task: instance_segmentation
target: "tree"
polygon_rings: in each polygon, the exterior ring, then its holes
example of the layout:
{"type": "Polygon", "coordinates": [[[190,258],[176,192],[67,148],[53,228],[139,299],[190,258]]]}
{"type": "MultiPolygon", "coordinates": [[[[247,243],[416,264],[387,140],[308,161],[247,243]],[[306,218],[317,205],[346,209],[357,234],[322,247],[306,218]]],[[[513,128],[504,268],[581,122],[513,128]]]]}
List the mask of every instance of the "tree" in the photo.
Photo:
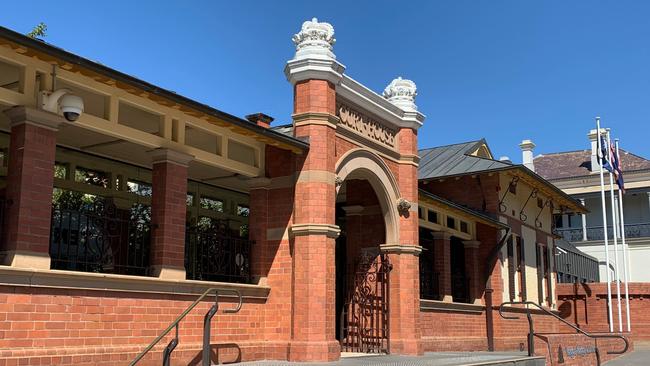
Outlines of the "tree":
{"type": "Polygon", "coordinates": [[[29,37],[35,39],[41,39],[45,37],[46,37],[47,26],[45,23],[41,22],[33,28],[30,32],[26,34],[29,37]]]}

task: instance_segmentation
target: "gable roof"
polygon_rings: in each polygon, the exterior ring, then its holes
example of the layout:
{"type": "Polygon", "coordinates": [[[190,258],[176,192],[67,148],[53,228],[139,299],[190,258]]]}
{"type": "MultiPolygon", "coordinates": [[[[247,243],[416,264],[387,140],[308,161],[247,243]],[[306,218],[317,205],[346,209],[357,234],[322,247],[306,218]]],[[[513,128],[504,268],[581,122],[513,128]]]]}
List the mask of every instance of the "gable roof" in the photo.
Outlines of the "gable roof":
{"type": "Polygon", "coordinates": [[[419,150],[420,161],[418,169],[418,180],[436,179],[454,177],[472,174],[479,174],[506,171],[511,172],[538,189],[543,193],[556,197],[567,207],[576,212],[586,212],[586,208],[576,200],[538,174],[520,164],[516,164],[506,161],[494,160],[485,139],[419,150]]]}
{"type": "Polygon", "coordinates": [[[461,175],[473,172],[478,172],[511,167],[513,164],[509,162],[494,160],[485,139],[425,149],[419,150],[420,159],[418,173],[418,179],[428,179],[448,176],[461,175]],[[482,157],[475,153],[483,147],[487,153],[486,157],[482,157]]]}
{"type": "MultiPolygon", "coordinates": [[[[543,154],[534,158],[535,172],[547,180],[551,180],[587,176],[591,174],[591,150],[579,150],[577,151],[562,152],[547,154],[543,154]]],[[[624,150],[620,148],[621,164],[624,172],[644,170],[650,170],[650,160],[644,158],[624,150]]]]}

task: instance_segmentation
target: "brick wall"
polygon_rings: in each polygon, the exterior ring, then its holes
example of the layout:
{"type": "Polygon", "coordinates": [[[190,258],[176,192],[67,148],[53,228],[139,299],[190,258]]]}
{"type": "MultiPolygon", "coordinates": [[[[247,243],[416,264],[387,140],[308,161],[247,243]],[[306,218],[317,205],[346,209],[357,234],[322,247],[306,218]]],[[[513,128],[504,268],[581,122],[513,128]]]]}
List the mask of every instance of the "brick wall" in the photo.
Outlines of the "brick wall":
{"type": "MultiPolygon", "coordinates": [[[[590,332],[609,332],[609,326],[607,310],[607,283],[589,283],[587,284],[557,284],[556,288],[560,313],[563,318],[590,332]]],[[[636,340],[650,341],[650,283],[629,283],[630,312],[631,322],[631,339],[636,340]]],[[[612,283],[612,310],[614,330],[618,330],[618,318],[616,294],[616,285],[612,283]]],[[[621,298],[623,329],[626,332],[626,305],[624,296],[622,291],[621,298]]]]}
{"type": "MultiPolygon", "coordinates": [[[[67,289],[32,288],[9,286],[0,286],[0,365],[17,365],[19,360],[30,358],[30,364],[52,365],[104,365],[125,364],[139,353],[188,306],[196,299],[195,295],[190,296],[67,289]]],[[[213,361],[227,362],[267,358],[286,358],[287,344],[278,337],[271,342],[265,342],[265,332],[254,332],[250,330],[263,328],[266,307],[261,300],[247,300],[239,313],[224,315],[220,313],[213,318],[212,327],[213,361]]],[[[189,365],[194,358],[200,359],[203,317],[214,300],[206,299],[180,323],[180,345],[173,357],[175,365],[189,365]]],[[[161,349],[171,340],[171,334],[163,340],[143,365],[160,365],[161,349]]],[[[221,310],[234,304],[222,300],[221,310]]]]}

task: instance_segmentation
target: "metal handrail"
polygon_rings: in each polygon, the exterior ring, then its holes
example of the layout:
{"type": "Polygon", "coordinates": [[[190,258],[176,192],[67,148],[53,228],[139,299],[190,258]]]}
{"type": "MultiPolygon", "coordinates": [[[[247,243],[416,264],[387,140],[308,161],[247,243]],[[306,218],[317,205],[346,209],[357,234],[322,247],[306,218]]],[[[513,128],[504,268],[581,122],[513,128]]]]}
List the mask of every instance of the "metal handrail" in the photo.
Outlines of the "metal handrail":
{"type": "MultiPolygon", "coordinates": [[[[507,316],[502,313],[505,305],[533,305],[546,314],[551,316],[580,333],[590,338],[594,339],[594,341],[599,338],[611,338],[622,339],[625,345],[623,350],[619,351],[608,351],[607,354],[624,354],[629,349],[629,341],[621,335],[609,334],[591,334],[570,323],[536,303],[531,301],[511,301],[502,303],[499,308],[499,315],[505,319],[520,319],[516,316],[507,316]]],[[[532,356],[534,352],[533,336],[535,335],[533,327],[533,323],[530,308],[527,307],[520,310],[526,310],[529,325],[528,346],[528,350],[529,356],[532,356]]],[[[598,364],[600,364],[600,358],[596,347],[596,355],[598,359],[598,364]]]]}
{"type": "Polygon", "coordinates": [[[218,307],[218,302],[219,292],[231,293],[236,295],[238,298],[238,303],[236,307],[229,309],[224,309],[223,313],[236,313],[241,309],[243,301],[241,293],[237,290],[233,289],[228,289],[210,288],[205,291],[187,308],[157,337],[140,353],[136,356],[129,366],[134,366],[157,344],[172,330],[176,328],[176,337],[169,343],[173,345],[165,356],[168,361],[171,352],[178,342],[178,328],[179,322],[185,318],[200,302],[212,292],[214,292],[215,298],[215,303],[208,312],[215,312],[218,307]]]}

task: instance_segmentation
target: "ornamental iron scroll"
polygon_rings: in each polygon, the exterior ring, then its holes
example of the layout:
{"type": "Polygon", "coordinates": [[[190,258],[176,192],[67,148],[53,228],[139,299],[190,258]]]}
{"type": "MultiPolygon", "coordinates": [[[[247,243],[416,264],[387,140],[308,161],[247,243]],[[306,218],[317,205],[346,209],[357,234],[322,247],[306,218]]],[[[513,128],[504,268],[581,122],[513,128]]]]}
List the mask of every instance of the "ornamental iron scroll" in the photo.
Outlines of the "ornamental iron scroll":
{"type": "Polygon", "coordinates": [[[389,286],[389,275],[392,267],[386,254],[380,254],[378,250],[363,250],[356,266],[356,270],[351,281],[350,291],[347,297],[346,303],[340,319],[342,332],[341,341],[342,351],[370,353],[389,353],[389,286]]]}
{"type": "Polygon", "coordinates": [[[535,219],[535,226],[538,228],[542,228],[542,223],[540,219],[539,221],[539,218],[543,212],[546,207],[549,207],[552,214],[553,207],[553,203],[551,199],[552,198],[548,198],[543,205],[540,210],[535,219]]]}
{"type": "Polygon", "coordinates": [[[524,222],[527,221],[528,216],[524,214],[524,211],[531,198],[537,198],[538,190],[537,188],[534,188],[529,195],[529,196],[522,207],[519,213],[519,216],[520,220],[524,222]]]}
{"type": "Polygon", "coordinates": [[[504,201],[506,197],[511,190],[516,190],[517,185],[520,178],[517,176],[513,176],[512,180],[511,181],[508,186],[508,188],[505,192],[501,198],[499,202],[499,210],[501,213],[505,213],[507,211],[507,207],[504,203],[504,201]]]}

